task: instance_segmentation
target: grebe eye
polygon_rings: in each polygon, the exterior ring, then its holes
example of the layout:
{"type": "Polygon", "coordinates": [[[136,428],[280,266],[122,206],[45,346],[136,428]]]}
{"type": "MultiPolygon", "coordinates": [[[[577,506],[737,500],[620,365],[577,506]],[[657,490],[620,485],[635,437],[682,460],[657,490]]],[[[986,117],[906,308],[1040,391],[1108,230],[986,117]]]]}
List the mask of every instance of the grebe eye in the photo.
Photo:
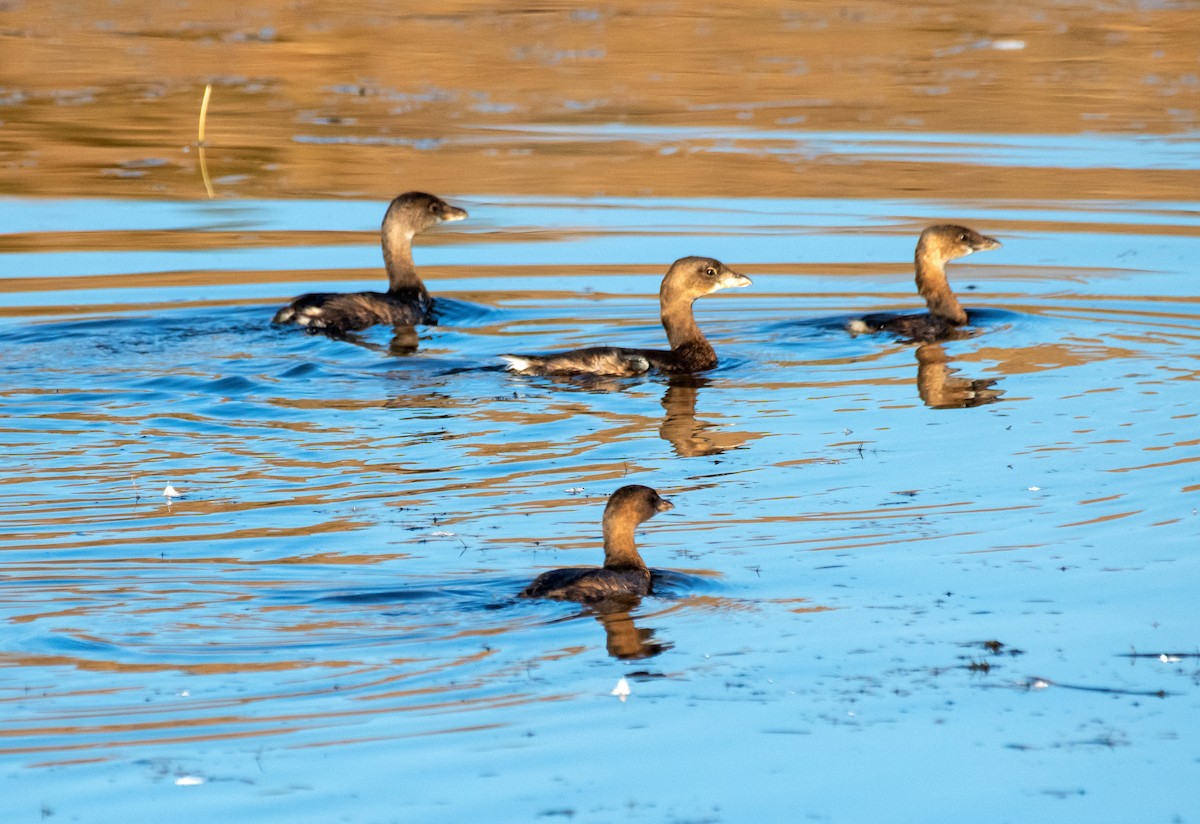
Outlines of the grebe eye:
{"type": "Polygon", "coordinates": [[[706,276],[715,277],[717,274],[716,270],[712,267],[708,267],[705,271],[706,276]]]}
{"type": "Polygon", "coordinates": [[[961,242],[967,242],[968,238],[967,234],[964,233],[959,235],[958,240],[961,242]]]}
{"type": "Polygon", "coordinates": [[[441,204],[437,202],[433,202],[429,204],[429,211],[433,213],[438,213],[441,209],[441,204]]]}

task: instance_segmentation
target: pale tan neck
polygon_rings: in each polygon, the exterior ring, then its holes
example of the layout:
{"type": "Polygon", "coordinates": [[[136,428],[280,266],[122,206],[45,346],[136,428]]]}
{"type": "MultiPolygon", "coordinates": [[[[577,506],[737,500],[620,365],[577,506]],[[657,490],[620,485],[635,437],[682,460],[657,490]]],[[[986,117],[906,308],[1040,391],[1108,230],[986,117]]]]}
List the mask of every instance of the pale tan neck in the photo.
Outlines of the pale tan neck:
{"type": "Polygon", "coordinates": [[[660,298],[661,316],[662,323],[666,331],[669,343],[672,349],[677,349],[683,345],[697,340],[703,341],[704,337],[694,319],[693,306],[693,300],[677,300],[669,293],[663,293],[660,298]]]}
{"type": "Polygon", "coordinates": [[[634,535],[637,523],[633,518],[605,518],[603,525],[603,531],[605,555],[604,568],[645,568],[645,563],[636,548],[634,535]]]}
{"type": "Polygon", "coordinates": [[[957,325],[966,324],[967,316],[950,287],[945,272],[945,263],[940,257],[919,249],[915,257],[916,283],[920,294],[926,301],[930,314],[957,325]]]}
{"type": "Polygon", "coordinates": [[[389,291],[397,291],[408,288],[416,288],[423,292],[425,288],[416,271],[411,252],[412,233],[398,227],[383,230],[382,239],[383,253],[389,281],[389,291]]]}

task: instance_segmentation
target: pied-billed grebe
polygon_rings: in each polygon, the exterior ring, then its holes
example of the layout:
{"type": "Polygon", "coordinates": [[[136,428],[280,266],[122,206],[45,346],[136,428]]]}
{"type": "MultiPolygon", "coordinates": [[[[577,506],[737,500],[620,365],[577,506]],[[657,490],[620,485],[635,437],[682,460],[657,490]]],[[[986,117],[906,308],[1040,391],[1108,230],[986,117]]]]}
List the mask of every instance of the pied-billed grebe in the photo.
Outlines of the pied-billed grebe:
{"type": "Polygon", "coordinates": [[[966,227],[955,225],[938,225],[926,228],[920,236],[915,253],[916,284],[929,309],[928,314],[910,315],[898,315],[891,313],[871,314],[851,322],[848,328],[853,333],[886,331],[914,341],[931,341],[960,336],[959,328],[968,323],[968,317],[949,286],[944,267],[950,261],[976,252],[998,248],[1002,245],[997,240],[982,235],[966,227]]]}
{"type": "Polygon", "coordinates": [[[389,206],[381,226],[382,249],[389,281],[388,292],[330,293],[313,293],[302,295],[278,311],[273,319],[273,323],[295,323],[313,330],[320,330],[334,335],[365,329],[378,323],[398,326],[434,322],[433,301],[417,273],[412,258],[411,246],[414,235],[441,223],[467,218],[467,211],[448,204],[436,196],[420,192],[407,192],[396,197],[389,206]]]}
{"type": "Polygon", "coordinates": [[[672,503],[660,497],[654,489],[639,485],[626,485],[612,494],[605,508],[602,522],[605,557],[603,568],[570,568],[551,570],[540,575],[520,593],[520,597],[553,599],[592,603],[623,597],[649,595],[652,590],[652,576],[635,545],[635,528],[658,513],[674,508],[672,503]]]}
{"type": "Polygon", "coordinates": [[[612,347],[596,347],[543,356],[501,355],[512,372],[536,375],[599,375],[619,377],[643,374],[652,368],[668,374],[692,373],[713,368],[717,363],[716,353],[695,323],[692,303],[698,298],[725,288],[750,286],[751,280],[712,258],[686,257],[674,262],[663,279],[660,289],[661,319],[672,350],[667,351],[612,347]]]}

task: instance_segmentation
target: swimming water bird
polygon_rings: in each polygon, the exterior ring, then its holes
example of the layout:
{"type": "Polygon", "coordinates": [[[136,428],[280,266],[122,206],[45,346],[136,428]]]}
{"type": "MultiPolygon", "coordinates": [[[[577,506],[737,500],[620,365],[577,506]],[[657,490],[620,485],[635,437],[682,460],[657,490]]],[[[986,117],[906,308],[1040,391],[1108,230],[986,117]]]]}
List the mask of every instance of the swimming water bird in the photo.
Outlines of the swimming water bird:
{"type": "Polygon", "coordinates": [[[533,375],[594,375],[620,377],[643,374],[653,369],[670,374],[688,374],[713,368],[718,362],[715,352],[696,324],[693,312],[693,302],[698,298],[725,288],[750,286],[751,280],[712,258],[684,257],[674,262],[663,279],[660,289],[661,319],[671,347],[670,351],[611,347],[595,347],[542,356],[501,354],[511,371],[533,375]]]}
{"type": "Polygon", "coordinates": [[[443,222],[462,220],[468,216],[465,210],[452,206],[435,196],[420,192],[408,192],[395,197],[389,206],[381,225],[381,242],[389,282],[387,292],[329,293],[311,293],[300,296],[278,311],[273,319],[273,323],[291,323],[335,335],[361,330],[377,324],[397,326],[435,323],[434,302],[417,273],[412,259],[411,244],[415,235],[443,222]]]}
{"type": "Polygon", "coordinates": [[[652,593],[652,575],[635,546],[635,529],[658,513],[673,509],[673,503],[660,497],[654,489],[640,485],[626,485],[612,494],[605,508],[602,523],[605,557],[603,567],[555,569],[541,574],[520,593],[520,597],[565,600],[593,604],[616,598],[643,596],[652,593]]]}
{"type": "Polygon", "coordinates": [[[920,235],[915,254],[916,284],[928,307],[928,314],[900,315],[893,313],[879,313],[867,315],[850,323],[847,328],[854,334],[883,331],[890,332],[909,340],[929,342],[963,335],[959,328],[968,323],[968,316],[950,288],[945,271],[947,262],[976,252],[998,248],[1002,245],[993,238],[984,236],[966,227],[955,225],[938,225],[926,228],[920,235]]]}

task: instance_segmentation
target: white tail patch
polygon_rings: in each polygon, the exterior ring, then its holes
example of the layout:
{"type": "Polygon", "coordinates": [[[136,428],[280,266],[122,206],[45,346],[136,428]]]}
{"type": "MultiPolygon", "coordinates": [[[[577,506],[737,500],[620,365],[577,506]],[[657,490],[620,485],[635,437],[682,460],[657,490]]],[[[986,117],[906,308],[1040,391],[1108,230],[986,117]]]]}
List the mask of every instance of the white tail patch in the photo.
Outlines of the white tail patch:
{"type": "Polygon", "coordinates": [[[307,306],[295,314],[295,322],[300,325],[306,327],[324,328],[326,325],[324,318],[324,308],[320,306],[307,306]]]}
{"type": "Polygon", "coordinates": [[[865,322],[860,319],[854,319],[848,323],[846,328],[850,333],[855,335],[862,334],[869,334],[872,330],[865,322]]]}
{"type": "Polygon", "coordinates": [[[533,367],[533,363],[528,358],[512,355],[498,355],[502,360],[506,361],[508,370],[519,373],[528,371],[533,367]]]}

